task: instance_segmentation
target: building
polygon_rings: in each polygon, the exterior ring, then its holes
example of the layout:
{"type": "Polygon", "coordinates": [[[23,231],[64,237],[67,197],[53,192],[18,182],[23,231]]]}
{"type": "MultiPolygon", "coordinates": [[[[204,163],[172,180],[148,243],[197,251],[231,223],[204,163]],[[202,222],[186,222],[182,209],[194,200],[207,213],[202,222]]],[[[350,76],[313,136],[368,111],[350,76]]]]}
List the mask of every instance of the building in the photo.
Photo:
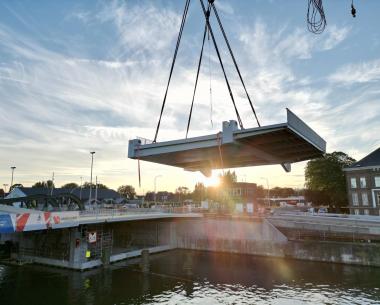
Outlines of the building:
{"type": "Polygon", "coordinates": [[[257,187],[256,183],[240,182],[234,182],[229,186],[225,187],[224,190],[229,198],[236,202],[247,203],[251,203],[255,201],[256,201],[257,195],[257,187]]]}
{"type": "MultiPolygon", "coordinates": [[[[52,189],[39,187],[34,188],[32,187],[15,187],[6,197],[6,199],[20,198],[30,196],[42,195],[49,196],[53,195],[54,196],[58,195],[71,194],[79,198],[82,203],[86,205],[89,205],[90,189],[88,188],[84,188],[82,189],[79,187],[73,189],[57,188],[52,189]]],[[[91,195],[92,199],[91,202],[94,203],[96,199],[97,204],[107,204],[120,203],[121,195],[115,191],[111,189],[93,189],[91,195]]],[[[36,202],[37,205],[43,204],[43,202],[36,202]]]]}
{"type": "Polygon", "coordinates": [[[363,215],[380,215],[380,147],[359,161],[344,169],[346,177],[350,214],[363,215]]]}

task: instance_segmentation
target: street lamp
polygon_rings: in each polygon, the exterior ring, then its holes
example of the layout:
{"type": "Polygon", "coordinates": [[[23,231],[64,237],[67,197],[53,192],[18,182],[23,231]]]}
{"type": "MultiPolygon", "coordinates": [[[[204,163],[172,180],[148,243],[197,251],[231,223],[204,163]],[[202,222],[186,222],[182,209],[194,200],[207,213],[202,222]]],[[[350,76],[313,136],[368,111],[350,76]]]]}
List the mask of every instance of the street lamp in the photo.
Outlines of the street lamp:
{"type": "Polygon", "coordinates": [[[157,182],[157,178],[163,177],[161,176],[163,175],[158,175],[154,177],[154,201],[156,206],[156,194],[157,182]]]}
{"type": "Polygon", "coordinates": [[[11,172],[12,172],[11,176],[11,180],[10,189],[11,189],[13,185],[14,171],[16,168],[15,166],[11,166],[10,169],[11,167],[11,172]]]}
{"type": "Polygon", "coordinates": [[[93,152],[90,152],[91,156],[91,167],[90,182],[90,186],[89,199],[89,203],[91,206],[92,194],[92,180],[93,166],[93,162],[95,151],[91,151],[93,152]]]}
{"type": "Polygon", "coordinates": [[[80,181],[80,200],[82,200],[82,186],[83,188],[82,175],[80,178],[81,183],[80,181]]]}
{"type": "Polygon", "coordinates": [[[270,207],[270,195],[269,182],[267,177],[260,177],[260,179],[266,180],[267,186],[267,200],[270,207]]]}

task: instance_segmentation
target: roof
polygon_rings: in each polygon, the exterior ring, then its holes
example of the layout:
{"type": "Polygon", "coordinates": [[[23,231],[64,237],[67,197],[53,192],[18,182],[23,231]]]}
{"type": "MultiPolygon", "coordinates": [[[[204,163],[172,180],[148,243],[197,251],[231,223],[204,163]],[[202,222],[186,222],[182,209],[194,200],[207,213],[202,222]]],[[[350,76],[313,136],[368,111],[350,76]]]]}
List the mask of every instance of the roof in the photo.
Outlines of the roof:
{"type": "MultiPolygon", "coordinates": [[[[90,188],[83,188],[82,191],[78,188],[73,189],[61,188],[53,188],[53,195],[57,195],[67,193],[71,193],[76,196],[81,198],[82,200],[86,200],[89,198],[90,188]]],[[[47,188],[19,187],[18,189],[22,192],[27,196],[34,195],[51,195],[51,189],[47,188]]],[[[115,199],[120,197],[120,194],[115,191],[111,189],[97,189],[97,197],[99,200],[106,199],[115,199]]],[[[92,191],[92,197],[95,197],[95,188],[92,191]]]]}
{"type": "Polygon", "coordinates": [[[351,166],[347,167],[347,169],[363,168],[366,167],[380,166],[380,147],[368,155],[360,160],[352,164],[351,166]]]}
{"type": "Polygon", "coordinates": [[[234,188],[236,187],[240,187],[245,188],[243,187],[250,188],[248,187],[256,188],[257,186],[257,184],[256,183],[244,182],[233,182],[235,183],[231,183],[233,184],[229,186],[234,188]]]}

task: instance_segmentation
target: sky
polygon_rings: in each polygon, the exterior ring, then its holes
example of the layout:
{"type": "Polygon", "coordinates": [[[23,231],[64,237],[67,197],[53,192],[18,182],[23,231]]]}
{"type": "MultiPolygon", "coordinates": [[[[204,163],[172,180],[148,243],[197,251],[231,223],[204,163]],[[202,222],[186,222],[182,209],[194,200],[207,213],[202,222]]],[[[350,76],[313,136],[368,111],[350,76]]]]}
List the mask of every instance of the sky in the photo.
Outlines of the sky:
{"type": "MultiPolygon", "coordinates": [[[[138,136],[153,139],[171,63],[185,1],[172,0],[130,1],[22,1],[2,0],[0,4],[0,186],[11,183],[11,166],[16,166],[14,182],[29,186],[38,181],[50,179],[54,171],[56,186],[69,182],[89,181],[91,159],[89,151],[94,151],[94,174],[100,182],[114,188],[126,184],[133,185],[139,194],[154,189],[154,177],[159,175],[156,189],[173,191],[178,185],[193,188],[197,181],[209,183],[202,175],[167,166],[145,162],[141,163],[142,186],[138,185],[137,162],[127,158],[128,141],[138,136]]],[[[380,0],[354,1],[358,16],[352,19],[349,0],[323,1],[328,25],[320,36],[308,32],[306,24],[307,0],[254,0],[246,1],[216,0],[217,7],[260,121],[262,125],[285,122],[287,106],[327,141],[327,152],[342,151],[359,160],[380,146],[380,20],[377,14],[380,10],[380,0]]],[[[199,1],[193,0],[190,7],[157,141],[184,138],[204,26],[204,22],[199,1]]],[[[222,121],[235,119],[234,112],[215,52],[207,40],[189,136],[211,134],[221,130],[222,121]]],[[[291,173],[285,173],[280,165],[236,169],[238,180],[273,186],[303,187],[305,162],[294,164],[291,173]]],[[[257,126],[215,20],[210,17],[245,128],[257,126]]]]}

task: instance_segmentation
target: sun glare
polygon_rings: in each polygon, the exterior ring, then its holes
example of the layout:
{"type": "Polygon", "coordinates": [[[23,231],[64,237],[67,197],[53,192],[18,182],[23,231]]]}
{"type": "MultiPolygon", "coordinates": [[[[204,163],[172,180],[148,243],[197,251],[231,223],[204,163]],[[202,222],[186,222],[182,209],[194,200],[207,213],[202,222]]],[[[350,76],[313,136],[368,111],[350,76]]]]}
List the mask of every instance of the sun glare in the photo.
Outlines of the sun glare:
{"type": "Polygon", "coordinates": [[[211,177],[205,177],[204,175],[202,183],[207,187],[215,186],[219,185],[220,182],[219,177],[219,176],[213,173],[211,177]]]}

